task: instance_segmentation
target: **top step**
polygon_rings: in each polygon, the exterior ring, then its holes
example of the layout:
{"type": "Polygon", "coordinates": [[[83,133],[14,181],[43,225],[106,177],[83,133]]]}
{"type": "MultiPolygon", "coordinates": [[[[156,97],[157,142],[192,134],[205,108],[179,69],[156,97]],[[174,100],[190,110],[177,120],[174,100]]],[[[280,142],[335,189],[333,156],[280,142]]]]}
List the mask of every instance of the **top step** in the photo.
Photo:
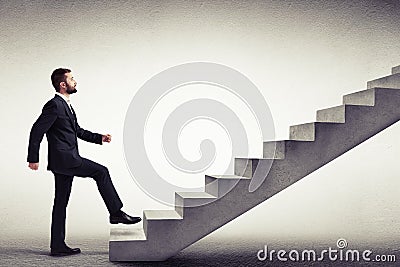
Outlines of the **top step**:
{"type": "Polygon", "coordinates": [[[392,69],[392,72],[396,72],[394,74],[384,77],[374,80],[367,82],[367,88],[369,89],[378,87],[385,88],[396,88],[400,89],[400,71],[399,67],[396,67],[392,69]]]}
{"type": "Polygon", "coordinates": [[[392,70],[392,74],[396,74],[400,73],[400,64],[399,66],[393,67],[392,70]]]}

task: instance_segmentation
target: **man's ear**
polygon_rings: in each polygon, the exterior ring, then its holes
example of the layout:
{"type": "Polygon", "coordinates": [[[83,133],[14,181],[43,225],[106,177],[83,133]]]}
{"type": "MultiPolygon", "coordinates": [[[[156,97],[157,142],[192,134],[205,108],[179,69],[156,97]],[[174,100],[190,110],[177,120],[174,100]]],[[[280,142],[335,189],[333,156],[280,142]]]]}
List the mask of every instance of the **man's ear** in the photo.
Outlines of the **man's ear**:
{"type": "Polygon", "coordinates": [[[60,88],[66,88],[66,82],[62,81],[64,82],[60,82],[59,86],[60,84],[60,88]]]}

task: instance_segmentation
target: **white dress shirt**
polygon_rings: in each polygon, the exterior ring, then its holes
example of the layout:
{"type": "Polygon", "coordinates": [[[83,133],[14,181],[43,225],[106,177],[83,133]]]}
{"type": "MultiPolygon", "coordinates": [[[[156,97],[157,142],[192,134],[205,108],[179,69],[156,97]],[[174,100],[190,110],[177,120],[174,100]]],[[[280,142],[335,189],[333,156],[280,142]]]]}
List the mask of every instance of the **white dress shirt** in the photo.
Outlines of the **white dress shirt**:
{"type": "Polygon", "coordinates": [[[71,106],[71,102],[69,98],[62,94],[58,92],[54,93],[57,95],[58,95],[64,99],[68,105],[72,113],[73,113],[72,107],[71,106]]]}

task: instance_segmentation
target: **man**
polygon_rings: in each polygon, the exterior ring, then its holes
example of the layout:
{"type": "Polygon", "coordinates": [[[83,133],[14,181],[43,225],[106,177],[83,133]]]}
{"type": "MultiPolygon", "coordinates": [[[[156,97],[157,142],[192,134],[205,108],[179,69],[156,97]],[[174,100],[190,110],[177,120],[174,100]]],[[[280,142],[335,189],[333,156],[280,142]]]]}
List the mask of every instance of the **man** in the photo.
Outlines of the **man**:
{"type": "Polygon", "coordinates": [[[80,253],[80,248],[69,248],[65,243],[65,229],[66,209],[70,195],[73,178],[74,176],[83,177],[90,177],[95,180],[100,193],[110,214],[109,220],[111,224],[133,224],[141,221],[141,217],[132,217],[121,211],[123,205],[113,185],[107,168],[88,159],[84,158],[79,155],[77,138],[90,142],[98,144],[111,141],[111,135],[107,134],[103,135],[85,130],[79,126],[75,112],[70,103],[69,99],[70,95],[77,92],[76,83],[69,69],[60,68],[53,71],[51,78],[52,83],[56,91],[56,95],[44,105],[41,114],[32,127],[30,134],[27,161],[29,162],[28,166],[33,170],[37,170],[39,166],[39,152],[40,144],[45,133],[48,141],[48,164],[47,169],[53,172],[55,180],[55,194],[52,215],[50,248],[52,256],[65,256],[80,253]]]}

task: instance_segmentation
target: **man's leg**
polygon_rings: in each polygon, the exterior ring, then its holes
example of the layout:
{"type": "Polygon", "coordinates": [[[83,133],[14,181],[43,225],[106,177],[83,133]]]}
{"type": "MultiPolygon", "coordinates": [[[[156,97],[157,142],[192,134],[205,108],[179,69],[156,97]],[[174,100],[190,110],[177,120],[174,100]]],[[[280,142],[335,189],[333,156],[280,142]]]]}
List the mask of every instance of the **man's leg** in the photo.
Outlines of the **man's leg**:
{"type": "Polygon", "coordinates": [[[111,179],[108,169],[104,166],[92,161],[82,157],[82,166],[73,169],[74,176],[85,177],[89,177],[93,178],[96,182],[98,189],[103,200],[110,214],[113,214],[117,212],[121,209],[123,205],[116,191],[111,179]]]}
{"type": "Polygon", "coordinates": [[[66,212],[66,208],[68,203],[72,185],[73,180],[73,176],[66,175],[54,173],[55,181],[55,194],[52,214],[51,235],[51,240],[50,247],[53,249],[59,249],[65,247],[65,228],[66,212]]]}

